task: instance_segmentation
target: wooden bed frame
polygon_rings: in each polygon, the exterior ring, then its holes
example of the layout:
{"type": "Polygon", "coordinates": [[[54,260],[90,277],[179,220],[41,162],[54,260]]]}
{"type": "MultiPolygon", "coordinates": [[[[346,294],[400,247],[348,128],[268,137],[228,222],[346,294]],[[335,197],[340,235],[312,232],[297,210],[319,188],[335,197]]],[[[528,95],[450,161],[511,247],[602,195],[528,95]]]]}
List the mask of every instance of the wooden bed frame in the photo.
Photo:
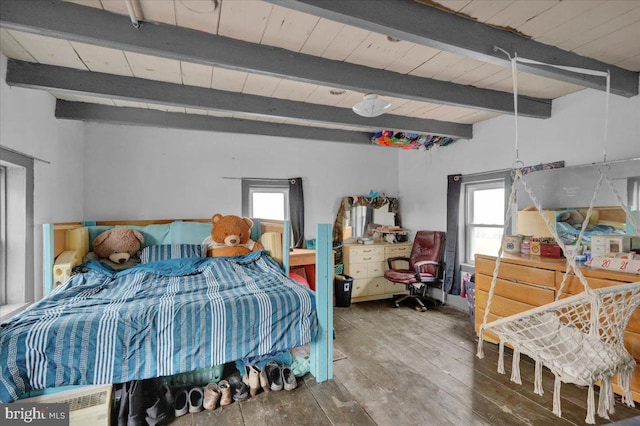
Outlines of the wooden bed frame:
{"type": "MultiPolygon", "coordinates": [[[[333,277],[334,273],[332,247],[332,224],[318,224],[316,228],[316,236],[315,289],[318,324],[318,333],[310,345],[311,373],[319,383],[333,378],[333,277]]],[[[65,254],[71,258],[70,264],[81,262],[84,255],[80,256],[81,252],[88,249],[88,245],[78,253],[77,243],[72,243],[73,238],[69,238],[70,234],[81,232],[87,226],[131,225],[144,226],[155,224],[167,224],[177,221],[189,222],[210,223],[212,219],[177,219],[173,220],[136,220],[81,222],[50,224],[43,224],[43,241],[44,295],[49,294],[54,287],[54,267],[56,259],[65,254]]],[[[283,234],[282,241],[283,247],[290,247],[290,222],[260,221],[260,234],[267,232],[279,232],[283,234]]],[[[289,250],[282,250],[282,265],[286,275],[289,271],[289,250]]],[[[75,241],[83,239],[76,236],[75,241]]]]}

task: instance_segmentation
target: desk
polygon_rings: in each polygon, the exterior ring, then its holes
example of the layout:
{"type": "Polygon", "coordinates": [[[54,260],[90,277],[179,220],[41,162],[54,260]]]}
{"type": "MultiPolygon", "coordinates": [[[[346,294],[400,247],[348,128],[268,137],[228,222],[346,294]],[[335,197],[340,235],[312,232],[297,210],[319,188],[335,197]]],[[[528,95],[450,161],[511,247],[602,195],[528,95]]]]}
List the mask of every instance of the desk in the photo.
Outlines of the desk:
{"type": "Polygon", "coordinates": [[[312,290],[316,290],[315,274],[316,276],[316,254],[315,250],[297,248],[290,252],[289,265],[290,269],[300,267],[304,267],[307,280],[312,290]]]}

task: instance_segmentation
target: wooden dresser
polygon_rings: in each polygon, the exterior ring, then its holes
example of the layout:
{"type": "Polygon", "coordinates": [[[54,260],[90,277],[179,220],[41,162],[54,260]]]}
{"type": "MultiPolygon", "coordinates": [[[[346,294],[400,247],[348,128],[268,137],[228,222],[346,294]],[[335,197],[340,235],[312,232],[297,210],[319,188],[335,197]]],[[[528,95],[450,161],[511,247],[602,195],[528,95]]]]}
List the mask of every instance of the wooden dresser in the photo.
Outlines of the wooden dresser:
{"type": "MultiPolygon", "coordinates": [[[[511,315],[554,301],[561,284],[566,266],[566,259],[556,259],[525,255],[505,255],[501,260],[495,292],[492,302],[488,321],[511,315]]],[[[496,260],[493,256],[475,255],[475,329],[477,334],[483,319],[496,260]]],[[[598,288],[632,282],[640,281],[640,276],[631,274],[589,268],[584,266],[581,270],[592,288],[598,288]]],[[[625,346],[632,356],[640,363],[640,308],[633,313],[625,333],[625,346]]],[[[561,297],[566,297],[582,292],[583,287],[576,275],[569,275],[561,297]]],[[[632,379],[632,394],[635,401],[640,402],[640,364],[637,364],[632,379]]],[[[497,337],[487,331],[484,335],[484,340],[497,343],[497,337]]],[[[620,388],[614,383],[614,391],[620,394],[620,388]]]]}
{"type": "Polygon", "coordinates": [[[369,245],[355,244],[344,244],[343,249],[344,273],[354,279],[352,291],[352,302],[357,302],[389,298],[394,294],[398,294],[405,291],[404,287],[384,279],[384,273],[388,268],[387,259],[392,257],[409,256],[412,248],[412,242],[391,244],[379,243],[369,245]]]}

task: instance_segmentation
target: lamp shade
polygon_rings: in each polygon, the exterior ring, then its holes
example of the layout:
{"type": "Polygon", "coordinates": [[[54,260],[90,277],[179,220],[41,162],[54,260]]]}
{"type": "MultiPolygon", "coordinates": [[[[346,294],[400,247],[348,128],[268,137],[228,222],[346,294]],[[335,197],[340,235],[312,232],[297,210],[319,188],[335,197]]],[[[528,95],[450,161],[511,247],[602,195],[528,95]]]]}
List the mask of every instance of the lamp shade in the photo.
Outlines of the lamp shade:
{"type": "Polygon", "coordinates": [[[366,94],[361,102],[358,103],[353,106],[352,109],[355,113],[361,116],[368,117],[375,117],[381,115],[387,111],[390,107],[391,103],[385,100],[378,98],[378,96],[374,94],[366,94]]]}

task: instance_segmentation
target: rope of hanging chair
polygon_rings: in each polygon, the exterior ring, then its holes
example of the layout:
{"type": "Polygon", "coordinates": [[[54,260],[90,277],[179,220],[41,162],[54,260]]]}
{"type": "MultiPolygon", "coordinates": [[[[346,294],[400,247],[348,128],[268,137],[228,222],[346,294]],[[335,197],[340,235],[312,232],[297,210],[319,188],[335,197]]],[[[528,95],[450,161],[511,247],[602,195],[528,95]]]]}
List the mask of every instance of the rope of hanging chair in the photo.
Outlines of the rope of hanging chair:
{"type": "MultiPolygon", "coordinates": [[[[511,223],[512,212],[519,180],[525,189],[553,237],[564,253],[568,252],[564,243],[560,237],[555,226],[545,214],[541,204],[524,177],[520,168],[524,166],[519,157],[518,104],[517,62],[554,67],[574,72],[606,77],[606,86],[605,117],[603,143],[603,162],[606,162],[606,151],[608,127],[608,120],[610,85],[610,71],[605,72],[555,65],[518,57],[516,52],[512,57],[507,51],[496,46],[493,50],[499,50],[509,57],[511,64],[513,87],[514,115],[514,147],[516,159],[512,167],[512,172],[514,177],[506,211],[501,242],[496,260],[482,323],[479,328],[479,342],[477,356],[483,358],[482,344],[483,340],[483,332],[487,324],[496,285],[507,232],[511,223]]],[[[576,243],[576,250],[567,257],[567,267],[557,295],[556,300],[560,298],[568,276],[572,268],[587,294],[592,294],[591,288],[575,260],[575,254],[580,245],[592,214],[596,199],[603,181],[606,180],[618,198],[626,213],[628,213],[628,209],[624,206],[624,202],[607,176],[598,168],[600,176],[592,197],[587,213],[583,221],[576,243]]]]}
{"type": "MultiPolygon", "coordinates": [[[[610,92],[610,72],[608,69],[606,72],[589,69],[567,66],[546,63],[525,58],[519,57],[515,54],[513,58],[504,50],[498,47],[494,47],[495,50],[500,50],[508,56],[512,63],[512,74],[515,74],[515,63],[518,62],[529,64],[545,66],[582,74],[602,77],[606,78],[606,90],[604,118],[605,117],[603,133],[603,163],[606,163],[607,159],[608,124],[610,92]]],[[[516,118],[516,130],[517,128],[517,98],[514,102],[516,118]]],[[[514,89],[516,88],[517,80],[514,76],[514,89]]]]}

